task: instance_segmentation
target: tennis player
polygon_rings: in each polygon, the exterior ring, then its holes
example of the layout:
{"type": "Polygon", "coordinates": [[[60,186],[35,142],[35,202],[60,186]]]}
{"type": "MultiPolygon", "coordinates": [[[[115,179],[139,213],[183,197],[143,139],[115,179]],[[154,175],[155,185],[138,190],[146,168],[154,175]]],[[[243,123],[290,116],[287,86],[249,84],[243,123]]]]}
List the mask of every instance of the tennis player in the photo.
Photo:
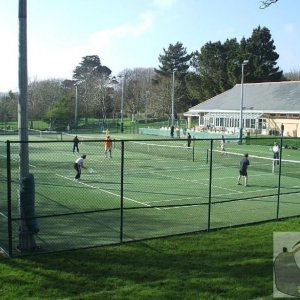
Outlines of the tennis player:
{"type": "Polygon", "coordinates": [[[73,154],[75,152],[75,148],[79,154],[79,146],[78,146],[80,141],[79,140],[77,136],[77,134],[73,140],[73,154]]]}
{"type": "Polygon", "coordinates": [[[240,162],[239,174],[237,182],[237,185],[240,185],[240,180],[242,176],[245,178],[245,182],[244,185],[247,186],[248,186],[248,178],[247,169],[250,164],[248,157],[248,154],[245,154],[243,158],[240,162]]]}
{"type": "Polygon", "coordinates": [[[274,162],[273,160],[274,166],[276,162],[277,165],[279,165],[279,147],[277,142],[274,142],[274,145],[272,149],[273,154],[273,158],[274,162]]]}
{"type": "Polygon", "coordinates": [[[191,145],[191,136],[189,132],[187,135],[187,146],[190,147],[191,145]]]}
{"type": "Polygon", "coordinates": [[[86,167],[84,165],[84,159],[86,159],[86,155],[84,153],[82,156],[75,160],[74,165],[74,169],[75,169],[77,173],[74,180],[79,180],[81,175],[81,170],[82,168],[86,169],[86,167]]]}
{"type": "Polygon", "coordinates": [[[105,154],[106,158],[108,153],[109,153],[111,159],[112,157],[112,141],[109,135],[108,135],[105,140],[104,146],[105,148],[105,154]]]}
{"type": "Polygon", "coordinates": [[[220,145],[221,151],[225,151],[225,139],[223,134],[221,138],[220,145]]]}

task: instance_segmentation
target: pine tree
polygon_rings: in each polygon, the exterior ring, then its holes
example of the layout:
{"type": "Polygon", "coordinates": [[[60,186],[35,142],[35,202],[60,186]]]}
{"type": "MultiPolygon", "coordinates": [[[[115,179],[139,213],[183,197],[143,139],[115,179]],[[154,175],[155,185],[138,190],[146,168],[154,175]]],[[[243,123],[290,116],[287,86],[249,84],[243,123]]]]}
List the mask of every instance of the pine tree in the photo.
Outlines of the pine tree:
{"type": "Polygon", "coordinates": [[[261,28],[260,25],[258,28],[254,29],[251,37],[247,39],[245,49],[241,49],[242,54],[244,58],[250,60],[245,71],[245,82],[272,82],[281,81],[283,72],[278,69],[280,68],[276,66],[279,55],[275,50],[276,48],[273,40],[271,37],[270,30],[265,27],[261,28]]]}

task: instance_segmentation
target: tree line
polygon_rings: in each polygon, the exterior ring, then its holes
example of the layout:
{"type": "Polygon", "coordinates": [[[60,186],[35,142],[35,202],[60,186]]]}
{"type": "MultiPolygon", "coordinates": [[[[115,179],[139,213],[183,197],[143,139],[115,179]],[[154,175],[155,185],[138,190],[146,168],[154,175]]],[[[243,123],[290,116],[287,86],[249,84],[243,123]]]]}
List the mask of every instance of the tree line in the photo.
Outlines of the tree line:
{"type": "MultiPolygon", "coordinates": [[[[88,121],[89,118],[105,119],[110,118],[119,118],[122,107],[124,115],[131,118],[133,122],[153,118],[171,118],[172,109],[171,104],[172,92],[174,96],[174,113],[176,118],[191,107],[231,88],[241,81],[241,65],[244,60],[248,61],[244,71],[244,82],[273,82],[285,80],[299,80],[299,71],[292,71],[285,75],[276,64],[279,57],[269,29],[259,26],[253,30],[252,35],[248,38],[243,38],[238,42],[236,38],[228,39],[224,42],[208,42],[201,49],[189,53],[181,42],[169,45],[158,57],[159,64],[157,68],[145,68],[125,69],[116,76],[112,76],[112,72],[110,68],[102,64],[100,58],[96,55],[85,56],[74,69],[72,79],[51,79],[39,81],[35,80],[30,82],[28,88],[28,114],[29,120],[35,120],[42,119],[49,123],[51,128],[57,128],[76,125],[74,115],[76,110],[77,117],[88,121]]],[[[17,119],[17,111],[18,95],[10,91],[8,94],[0,97],[0,121],[5,122],[17,119]]]]}

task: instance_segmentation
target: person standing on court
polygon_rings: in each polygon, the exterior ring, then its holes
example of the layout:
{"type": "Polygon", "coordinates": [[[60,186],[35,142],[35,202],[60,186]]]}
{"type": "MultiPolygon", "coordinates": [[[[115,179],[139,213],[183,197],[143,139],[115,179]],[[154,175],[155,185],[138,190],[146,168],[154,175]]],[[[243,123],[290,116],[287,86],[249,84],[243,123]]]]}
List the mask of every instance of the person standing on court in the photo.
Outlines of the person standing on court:
{"type": "Polygon", "coordinates": [[[281,136],[285,135],[284,134],[284,124],[282,122],[281,127],[281,136]]]}
{"type": "Polygon", "coordinates": [[[275,166],[275,164],[279,165],[279,147],[277,142],[274,142],[274,145],[272,149],[273,155],[273,162],[275,166]]]}
{"type": "Polygon", "coordinates": [[[223,134],[221,138],[220,145],[221,151],[225,151],[225,139],[223,134]]]}
{"type": "Polygon", "coordinates": [[[173,139],[174,136],[174,132],[175,128],[174,125],[172,125],[170,130],[170,134],[173,139]]]}
{"type": "Polygon", "coordinates": [[[108,135],[105,140],[104,146],[105,148],[105,154],[106,158],[108,153],[109,153],[111,159],[112,157],[112,140],[109,135],[108,135]]]}
{"type": "Polygon", "coordinates": [[[240,180],[242,176],[245,178],[244,186],[248,186],[248,176],[247,171],[248,167],[250,164],[248,157],[248,154],[245,154],[242,160],[240,161],[239,174],[237,181],[237,184],[240,185],[240,180]]]}
{"type": "Polygon", "coordinates": [[[74,164],[74,168],[76,171],[77,172],[74,180],[79,180],[81,175],[81,170],[82,168],[86,169],[86,167],[84,165],[84,159],[86,159],[86,155],[84,153],[82,156],[75,160],[74,164]]]}
{"type": "Polygon", "coordinates": [[[75,148],[79,154],[79,142],[80,142],[77,136],[77,134],[73,140],[73,154],[75,152],[75,148]]]}
{"type": "Polygon", "coordinates": [[[187,146],[190,147],[191,145],[191,136],[189,132],[187,135],[187,146]]]}

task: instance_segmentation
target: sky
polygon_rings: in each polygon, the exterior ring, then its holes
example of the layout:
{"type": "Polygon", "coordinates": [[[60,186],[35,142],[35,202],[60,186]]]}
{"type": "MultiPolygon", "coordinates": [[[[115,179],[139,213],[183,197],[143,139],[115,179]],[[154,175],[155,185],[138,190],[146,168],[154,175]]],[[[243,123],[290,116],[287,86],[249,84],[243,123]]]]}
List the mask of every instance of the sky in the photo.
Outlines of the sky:
{"type": "MultiPolygon", "coordinates": [[[[102,65],[106,66],[112,70],[112,75],[116,75],[125,69],[159,67],[159,57],[170,44],[182,43],[188,53],[198,50],[208,42],[226,41],[226,39],[236,38],[239,43],[243,37],[250,38],[253,30],[259,26],[268,28],[274,41],[276,52],[280,55],[276,65],[285,72],[300,71],[300,0],[281,0],[265,9],[259,9],[260,0],[27,0],[27,42],[28,64],[28,81],[51,79],[72,79],[73,71],[86,55],[98,55],[102,65]]],[[[0,92],[18,91],[18,32],[19,28],[18,11],[19,0],[0,0],[0,37],[1,41],[0,54],[0,92]]]]}

